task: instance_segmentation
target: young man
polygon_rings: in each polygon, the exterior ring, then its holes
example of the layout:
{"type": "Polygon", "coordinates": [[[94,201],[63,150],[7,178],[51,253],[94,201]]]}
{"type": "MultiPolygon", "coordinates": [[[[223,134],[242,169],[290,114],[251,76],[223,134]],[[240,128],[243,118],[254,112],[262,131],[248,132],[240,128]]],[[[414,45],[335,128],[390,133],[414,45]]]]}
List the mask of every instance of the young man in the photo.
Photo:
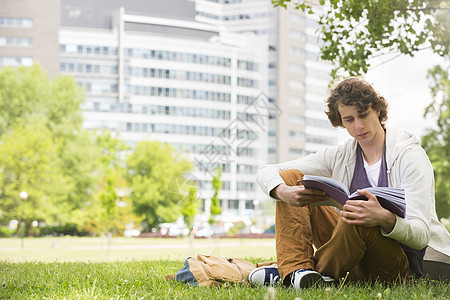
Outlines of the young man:
{"type": "Polygon", "coordinates": [[[296,160],[264,167],[257,173],[257,181],[263,191],[276,200],[276,247],[278,268],[260,268],[253,271],[248,278],[255,284],[269,285],[277,277],[286,285],[291,285],[298,290],[319,282],[330,282],[346,276],[348,271],[351,280],[373,280],[391,282],[397,279],[424,275],[423,258],[427,246],[450,256],[450,235],[437,218],[435,210],[433,170],[426,154],[420,146],[418,138],[403,130],[384,126],[387,116],[387,104],[384,98],[378,94],[370,84],[360,78],[349,78],[339,83],[331,92],[327,102],[327,116],[334,127],[344,127],[353,138],[340,146],[329,148],[296,160]],[[312,203],[326,200],[326,195],[322,191],[306,189],[298,182],[305,174],[332,177],[348,186],[351,193],[357,190],[369,200],[348,200],[341,211],[325,206],[309,207],[312,203]],[[385,186],[403,188],[405,192],[406,216],[402,218],[381,207],[374,195],[363,189],[370,186],[385,186]]]}

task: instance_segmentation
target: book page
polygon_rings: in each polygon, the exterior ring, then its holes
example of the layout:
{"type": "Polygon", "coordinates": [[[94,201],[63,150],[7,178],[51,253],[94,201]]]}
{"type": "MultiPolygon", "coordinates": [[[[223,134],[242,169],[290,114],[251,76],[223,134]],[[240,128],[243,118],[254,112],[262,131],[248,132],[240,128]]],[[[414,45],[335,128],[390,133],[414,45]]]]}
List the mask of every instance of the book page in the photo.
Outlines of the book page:
{"type": "MultiPolygon", "coordinates": [[[[406,207],[406,203],[404,197],[405,197],[404,193],[404,189],[399,188],[381,187],[369,187],[361,190],[366,190],[376,196],[378,201],[382,207],[403,218],[405,217],[406,207]]],[[[360,195],[359,193],[355,192],[350,197],[350,199],[361,200],[368,200],[365,196],[360,195]]]]}
{"type": "Polygon", "coordinates": [[[347,195],[350,195],[350,193],[348,189],[344,184],[339,181],[332,178],[324,177],[320,176],[308,175],[304,175],[303,181],[304,180],[312,180],[325,183],[338,189],[347,195]]]}
{"type": "Polygon", "coordinates": [[[316,176],[305,175],[303,180],[299,180],[304,186],[304,187],[308,189],[316,189],[325,192],[328,196],[340,204],[336,205],[332,205],[338,207],[342,207],[349,198],[347,189],[341,182],[338,186],[336,183],[336,180],[328,178],[316,176]]]}

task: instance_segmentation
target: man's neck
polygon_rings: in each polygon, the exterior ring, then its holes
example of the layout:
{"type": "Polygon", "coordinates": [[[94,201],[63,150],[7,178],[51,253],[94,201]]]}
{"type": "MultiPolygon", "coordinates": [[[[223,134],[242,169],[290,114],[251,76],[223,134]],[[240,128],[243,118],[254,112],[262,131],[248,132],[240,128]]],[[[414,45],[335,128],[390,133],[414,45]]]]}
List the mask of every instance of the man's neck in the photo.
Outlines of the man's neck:
{"type": "Polygon", "coordinates": [[[381,158],[383,154],[384,145],[385,137],[385,132],[381,127],[380,129],[375,136],[372,142],[368,144],[362,145],[360,144],[364,157],[365,161],[367,162],[369,166],[378,162],[381,158]]]}

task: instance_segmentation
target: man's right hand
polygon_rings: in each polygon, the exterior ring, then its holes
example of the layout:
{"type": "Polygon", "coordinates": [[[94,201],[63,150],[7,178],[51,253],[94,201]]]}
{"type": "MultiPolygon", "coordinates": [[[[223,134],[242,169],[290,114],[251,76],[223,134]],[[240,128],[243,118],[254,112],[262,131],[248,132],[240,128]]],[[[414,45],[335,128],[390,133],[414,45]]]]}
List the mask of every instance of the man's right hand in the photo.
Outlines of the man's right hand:
{"type": "Polygon", "coordinates": [[[323,192],[319,190],[311,189],[307,189],[303,186],[288,186],[284,184],[280,184],[270,192],[271,196],[293,206],[301,207],[309,205],[313,203],[327,200],[328,196],[323,192]]]}

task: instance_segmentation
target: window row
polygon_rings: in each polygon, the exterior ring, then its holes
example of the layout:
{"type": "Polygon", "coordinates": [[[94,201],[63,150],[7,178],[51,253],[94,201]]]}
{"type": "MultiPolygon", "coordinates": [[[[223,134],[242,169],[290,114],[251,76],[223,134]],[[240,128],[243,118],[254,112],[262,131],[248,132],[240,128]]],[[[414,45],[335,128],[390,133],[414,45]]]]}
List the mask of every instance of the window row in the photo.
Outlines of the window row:
{"type": "Polygon", "coordinates": [[[231,67],[231,58],[222,57],[190,53],[179,52],[159,50],[142,49],[126,48],[126,55],[129,57],[145,59],[152,59],[184,62],[202,64],[220,66],[227,67],[231,67]]]}
{"type": "Polygon", "coordinates": [[[243,14],[229,15],[227,15],[223,16],[223,20],[226,21],[244,20],[255,19],[260,19],[267,18],[268,16],[268,14],[264,12],[264,13],[243,14]]]}
{"type": "Polygon", "coordinates": [[[327,80],[329,81],[331,78],[330,72],[326,71],[319,70],[310,68],[309,69],[308,67],[307,72],[308,77],[312,77],[320,79],[327,80]]]}
{"type": "Polygon", "coordinates": [[[254,62],[251,61],[239,60],[238,59],[237,64],[238,69],[246,70],[250,71],[254,71],[257,72],[258,70],[258,64],[254,62]]]}
{"type": "MultiPolygon", "coordinates": [[[[225,21],[247,20],[254,19],[259,19],[268,18],[268,14],[266,13],[256,13],[252,14],[246,14],[226,15],[222,16],[222,20],[225,21]]],[[[216,14],[207,13],[200,10],[197,14],[204,17],[215,20],[219,20],[220,16],[216,14]]]]}
{"type": "Polygon", "coordinates": [[[299,14],[291,13],[290,15],[290,19],[295,22],[303,24],[305,24],[310,27],[315,28],[315,29],[320,27],[319,26],[318,22],[312,19],[307,17],[303,14],[299,14]]]}
{"type": "Polygon", "coordinates": [[[317,36],[315,36],[308,34],[304,31],[302,31],[294,29],[290,29],[288,33],[288,36],[293,39],[305,41],[308,43],[315,45],[320,45],[320,41],[317,36]]]}
{"type": "MultiPolygon", "coordinates": [[[[194,165],[197,170],[202,171],[209,173],[213,173],[214,171],[220,167],[224,173],[230,173],[231,171],[231,164],[229,163],[222,163],[211,161],[205,161],[194,159],[195,161],[194,165]]],[[[254,165],[246,165],[238,164],[236,167],[236,172],[239,174],[256,174],[258,167],[254,165]]]]}
{"type": "Polygon", "coordinates": [[[305,50],[301,48],[295,47],[290,47],[289,50],[290,54],[298,56],[302,56],[307,58],[309,60],[315,61],[319,61],[320,59],[320,54],[318,53],[313,52],[305,50]]]}
{"type": "Polygon", "coordinates": [[[307,92],[310,93],[318,95],[324,98],[326,98],[328,93],[327,87],[325,86],[319,86],[311,84],[310,83],[307,87],[307,92]]]}
{"type": "Polygon", "coordinates": [[[207,118],[225,120],[230,120],[231,111],[191,107],[179,107],[173,106],[153,105],[149,105],[125,103],[112,103],[90,102],[86,102],[83,107],[84,110],[89,111],[93,111],[125,113],[145,114],[154,115],[162,115],[184,117],[207,118]]]}
{"type": "Polygon", "coordinates": [[[32,28],[33,26],[33,20],[30,18],[24,18],[6,17],[0,17],[0,27],[13,27],[32,28]]]}
{"type": "Polygon", "coordinates": [[[332,128],[331,124],[330,124],[329,120],[323,119],[311,118],[307,118],[306,120],[306,124],[309,126],[311,126],[323,128],[332,128]]]}
{"type": "Polygon", "coordinates": [[[313,135],[303,133],[305,132],[295,131],[289,131],[289,136],[293,138],[305,139],[307,143],[312,143],[328,145],[332,145],[336,144],[337,140],[336,138],[332,137],[328,137],[313,135]]]}
{"type": "Polygon", "coordinates": [[[110,56],[117,56],[118,54],[118,47],[100,46],[85,45],[65,44],[60,44],[60,52],[63,53],[74,53],[83,55],[87,55],[110,56]]]}
{"type": "Polygon", "coordinates": [[[226,140],[227,146],[217,145],[212,142],[204,147],[200,147],[201,152],[199,152],[200,156],[196,156],[195,160],[201,162],[213,162],[211,161],[217,162],[230,163],[234,161],[231,155],[235,153],[239,157],[254,157],[256,152],[254,148],[246,147],[238,147],[240,146],[235,147],[226,140]]]}
{"type": "Polygon", "coordinates": [[[8,66],[16,67],[19,66],[32,66],[33,64],[33,60],[31,57],[11,56],[0,56],[0,65],[1,67],[8,66]]]}
{"type": "Polygon", "coordinates": [[[214,173],[219,167],[221,168],[223,173],[230,173],[231,171],[231,164],[227,163],[220,163],[208,161],[201,161],[193,159],[195,160],[194,165],[195,169],[205,173],[214,173]]]}
{"type": "Polygon", "coordinates": [[[195,126],[184,125],[164,124],[133,123],[129,122],[126,125],[126,131],[131,132],[143,132],[154,133],[175,134],[186,135],[209,136],[217,136],[224,133],[224,129],[215,127],[195,126]]]}
{"type": "Polygon", "coordinates": [[[262,116],[255,114],[241,112],[237,112],[237,117],[239,121],[249,122],[254,123],[256,123],[261,120],[258,119],[262,116]]]}
{"type": "Polygon", "coordinates": [[[289,131],[289,136],[293,138],[299,139],[303,139],[305,137],[305,133],[300,131],[289,131]]]}
{"type": "MultiPolygon", "coordinates": [[[[197,154],[201,154],[205,157],[201,157],[202,158],[197,160],[202,161],[207,159],[205,159],[206,156],[225,155],[230,155],[231,153],[231,148],[229,145],[225,146],[221,145],[216,145],[212,143],[206,145],[204,144],[195,144],[175,143],[171,143],[172,146],[176,149],[183,152],[193,153],[197,154]]],[[[208,160],[213,160],[208,157],[208,160]]]]}
{"type": "Polygon", "coordinates": [[[309,143],[313,143],[327,145],[335,145],[337,142],[337,138],[320,136],[312,135],[307,135],[306,140],[309,143]]]}
{"type": "MultiPolygon", "coordinates": [[[[240,200],[238,199],[229,199],[227,200],[220,200],[220,205],[228,210],[235,210],[239,211],[240,207],[240,200]]],[[[255,205],[254,200],[242,200],[244,204],[245,212],[247,214],[253,214],[255,209],[255,205]]]]}
{"type": "Polygon", "coordinates": [[[236,129],[212,127],[201,126],[179,125],[169,124],[137,123],[127,122],[126,125],[125,131],[132,132],[158,133],[171,134],[187,135],[206,136],[219,136],[227,142],[235,142],[237,138],[237,140],[253,140],[257,138],[257,136],[253,131],[249,130],[236,129]]]}
{"type": "Polygon", "coordinates": [[[290,155],[301,156],[305,156],[310,154],[313,153],[313,152],[302,149],[294,148],[289,148],[289,151],[288,151],[290,155]]]}
{"type": "MultiPolygon", "coordinates": [[[[192,144],[176,143],[172,143],[173,147],[181,151],[191,153],[202,154],[196,159],[199,161],[214,161],[218,157],[223,156],[227,156],[231,155],[232,150],[230,145],[217,145],[211,142],[210,144],[192,144]]],[[[256,149],[249,147],[238,147],[235,149],[233,149],[238,157],[254,157],[256,153],[256,149]]]]}
{"type": "Polygon", "coordinates": [[[240,174],[256,174],[256,173],[258,170],[259,169],[258,166],[254,165],[242,164],[238,164],[237,167],[237,173],[240,174]]]}
{"type": "Polygon", "coordinates": [[[257,80],[249,79],[251,78],[246,78],[238,77],[237,80],[237,84],[238,86],[254,88],[258,88],[258,84],[257,80]]]}
{"type": "Polygon", "coordinates": [[[255,101],[255,97],[251,96],[243,95],[238,94],[237,97],[237,103],[240,104],[250,105],[251,104],[255,101]]]}
{"type": "Polygon", "coordinates": [[[287,119],[291,122],[301,124],[306,123],[306,125],[315,127],[326,128],[331,128],[331,126],[328,120],[308,117],[305,118],[304,116],[294,114],[290,114],[287,119]]]}
{"type": "Polygon", "coordinates": [[[28,47],[32,46],[32,38],[30,37],[23,37],[5,36],[0,36],[0,46],[22,47],[28,47]]]}
{"type": "Polygon", "coordinates": [[[183,98],[191,99],[204,100],[223,102],[231,102],[231,94],[227,93],[208,91],[201,90],[169,88],[157,87],[140,86],[132,85],[127,85],[127,93],[135,95],[157,96],[160,97],[183,98]]]}
{"type": "MultiPolygon", "coordinates": [[[[198,186],[201,190],[213,190],[212,184],[211,181],[198,180],[197,182],[198,186]]],[[[231,185],[230,181],[222,181],[221,191],[222,190],[228,191],[231,190],[231,185]]]]}
{"type": "Polygon", "coordinates": [[[118,91],[118,85],[114,83],[100,82],[78,82],[79,85],[84,88],[87,92],[95,94],[104,94],[117,93],[118,91]]]}
{"type": "Polygon", "coordinates": [[[63,72],[68,72],[89,73],[107,75],[114,75],[118,74],[118,66],[116,65],[103,65],[95,64],[77,63],[61,62],[60,65],[60,71],[63,72]]]}
{"type": "Polygon", "coordinates": [[[236,185],[236,190],[239,191],[246,191],[250,192],[255,191],[255,183],[251,182],[237,182],[236,185]]]}
{"type": "Polygon", "coordinates": [[[224,84],[231,85],[231,77],[229,76],[217,74],[197,72],[164,69],[146,68],[139,67],[135,67],[127,66],[127,74],[132,75],[138,77],[147,77],[156,78],[171,79],[193,81],[197,81],[211,83],[224,84]]]}

